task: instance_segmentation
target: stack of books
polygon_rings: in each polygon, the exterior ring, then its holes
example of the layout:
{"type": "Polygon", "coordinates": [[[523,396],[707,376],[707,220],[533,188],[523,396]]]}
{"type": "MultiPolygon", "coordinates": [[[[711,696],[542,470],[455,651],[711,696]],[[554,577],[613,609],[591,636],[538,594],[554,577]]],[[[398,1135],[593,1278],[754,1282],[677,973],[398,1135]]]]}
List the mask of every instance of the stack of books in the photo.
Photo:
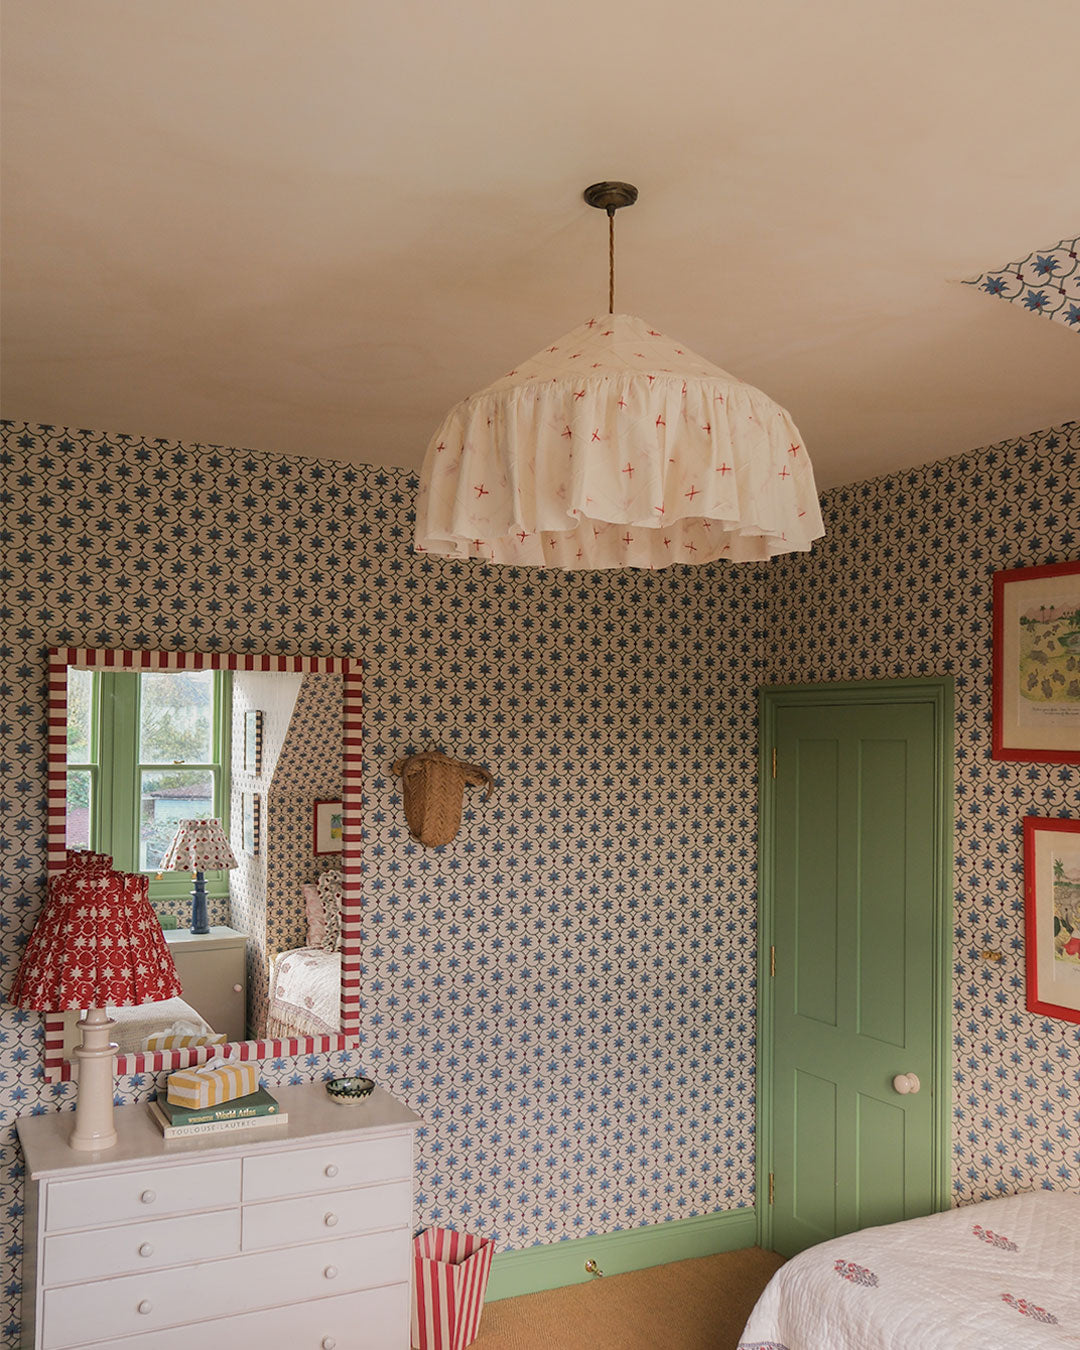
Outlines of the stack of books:
{"type": "Polygon", "coordinates": [[[166,1138],[189,1137],[222,1131],[278,1125],[287,1122],[288,1117],[271,1094],[260,1087],[254,1092],[215,1106],[200,1108],[183,1107],[171,1104],[162,1096],[150,1103],[150,1112],[166,1138]]]}

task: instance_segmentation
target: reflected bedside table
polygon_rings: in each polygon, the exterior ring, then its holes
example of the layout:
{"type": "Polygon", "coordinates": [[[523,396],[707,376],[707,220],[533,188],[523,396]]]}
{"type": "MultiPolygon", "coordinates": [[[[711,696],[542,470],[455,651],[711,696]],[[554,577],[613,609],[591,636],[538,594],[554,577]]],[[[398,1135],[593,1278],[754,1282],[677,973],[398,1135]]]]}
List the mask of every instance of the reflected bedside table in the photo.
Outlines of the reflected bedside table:
{"type": "Polygon", "coordinates": [[[206,934],[193,934],[186,928],[165,931],[165,937],[182,985],[182,995],[213,1027],[216,1032],[226,1032],[229,1042],[246,1040],[246,935],[225,926],[215,926],[206,934]]]}

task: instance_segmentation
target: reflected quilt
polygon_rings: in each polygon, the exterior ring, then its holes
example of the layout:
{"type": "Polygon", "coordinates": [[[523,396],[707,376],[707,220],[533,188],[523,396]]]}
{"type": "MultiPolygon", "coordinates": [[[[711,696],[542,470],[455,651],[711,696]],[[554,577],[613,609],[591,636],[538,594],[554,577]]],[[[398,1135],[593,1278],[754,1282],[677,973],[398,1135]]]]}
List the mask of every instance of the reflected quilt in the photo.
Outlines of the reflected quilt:
{"type": "Polygon", "coordinates": [[[308,947],[280,953],[272,968],[265,1036],[270,1039],[337,1034],[340,1029],[340,998],[341,954],[308,947]]]}

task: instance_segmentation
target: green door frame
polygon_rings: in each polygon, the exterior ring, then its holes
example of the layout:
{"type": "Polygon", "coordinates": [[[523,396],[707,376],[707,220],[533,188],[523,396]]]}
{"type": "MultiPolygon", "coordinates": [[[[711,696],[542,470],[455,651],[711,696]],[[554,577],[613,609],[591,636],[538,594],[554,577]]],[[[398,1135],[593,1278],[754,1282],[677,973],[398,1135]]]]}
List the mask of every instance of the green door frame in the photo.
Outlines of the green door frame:
{"type": "Polygon", "coordinates": [[[933,971],[935,1043],[932,1079],[934,1099],[933,1188],[935,1209],[944,1210],[951,1205],[951,977],[952,953],[954,772],[953,746],[954,694],[952,677],[941,677],[764,686],[759,691],[758,964],[756,1099],[756,1207],[759,1245],[769,1250],[772,1242],[772,1217],[767,1180],[773,1170],[773,1117],[772,1086],[774,1015],[770,952],[774,939],[774,871],[771,848],[775,833],[775,793],[773,769],[777,711],[784,706],[855,705],[871,703],[928,703],[934,708],[935,832],[933,971]]]}

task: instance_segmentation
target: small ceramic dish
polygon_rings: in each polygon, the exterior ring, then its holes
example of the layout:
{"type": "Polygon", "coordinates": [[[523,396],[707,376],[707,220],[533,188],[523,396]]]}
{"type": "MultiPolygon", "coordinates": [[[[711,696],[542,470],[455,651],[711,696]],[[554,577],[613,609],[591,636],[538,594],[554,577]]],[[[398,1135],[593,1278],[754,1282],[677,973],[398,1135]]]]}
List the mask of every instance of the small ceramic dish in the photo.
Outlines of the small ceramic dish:
{"type": "Polygon", "coordinates": [[[374,1091],[375,1083],[369,1078],[360,1076],[335,1078],[326,1083],[326,1091],[332,1100],[340,1104],[346,1104],[359,1102],[367,1098],[374,1091]]]}

